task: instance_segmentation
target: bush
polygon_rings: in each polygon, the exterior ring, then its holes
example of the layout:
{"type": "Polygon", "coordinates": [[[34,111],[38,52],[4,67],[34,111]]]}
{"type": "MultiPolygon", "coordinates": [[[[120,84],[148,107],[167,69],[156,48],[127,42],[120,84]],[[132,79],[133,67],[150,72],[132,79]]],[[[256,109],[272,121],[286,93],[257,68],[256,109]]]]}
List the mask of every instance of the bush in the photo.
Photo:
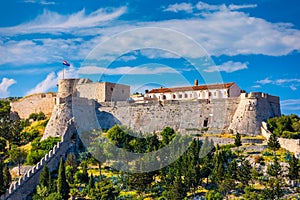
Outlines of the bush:
{"type": "Polygon", "coordinates": [[[46,119],[46,117],[44,113],[42,112],[38,112],[40,113],[32,113],[30,114],[28,119],[31,119],[35,121],[38,121],[46,119]]]}
{"type": "Polygon", "coordinates": [[[25,164],[32,165],[37,164],[60,140],[60,138],[58,137],[50,137],[40,142],[40,138],[38,137],[33,141],[31,145],[32,147],[30,151],[27,156],[27,163],[25,164]]]}
{"type": "Polygon", "coordinates": [[[26,164],[29,165],[34,165],[36,164],[46,155],[47,151],[41,150],[33,150],[35,151],[30,151],[27,156],[26,160],[27,160],[26,164]]]}

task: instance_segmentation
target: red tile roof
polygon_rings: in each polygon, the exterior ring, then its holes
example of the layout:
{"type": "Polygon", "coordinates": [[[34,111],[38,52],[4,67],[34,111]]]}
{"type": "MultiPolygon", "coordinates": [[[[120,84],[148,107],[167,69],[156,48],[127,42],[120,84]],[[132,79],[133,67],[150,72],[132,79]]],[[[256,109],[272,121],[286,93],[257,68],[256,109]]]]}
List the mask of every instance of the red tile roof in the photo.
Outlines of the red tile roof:
{"type": "Polygon", "coordinates": [[[179,87],[169,88],[159,88],[150,90],[148,93],[163,93],[174,92],[191,91],[205,90],[212,89],[220,89],[229,88],[236,83],[232,82],[229,82],[231,83],[215,84],[202,85],[196,86],[179,87]]]}

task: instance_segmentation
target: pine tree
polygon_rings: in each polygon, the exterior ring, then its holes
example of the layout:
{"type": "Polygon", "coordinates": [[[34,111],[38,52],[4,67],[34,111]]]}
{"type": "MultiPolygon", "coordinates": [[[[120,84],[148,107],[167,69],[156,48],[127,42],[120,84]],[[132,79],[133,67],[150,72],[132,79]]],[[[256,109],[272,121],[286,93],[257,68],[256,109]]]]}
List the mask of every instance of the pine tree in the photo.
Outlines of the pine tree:
{"type": "Polygon", "coordinates": [[[241,137],[241,136],[238,132],[235,136],[235,139],[234,143],[236,147],[242,146],[241,137]]]}
{"type": "Polygon", "coordinates": [[[252,168],[250,163],[249,160],[243,160],[238,168],[237,173],[238,178],[241,183],[245,186],[247,186],[249,181],[251,180],[251,170],[252,168]]]}
{"type": "Polygon", "coordinates": [[[294,154],[289,162],[289,170],[288,175],[291,180],[297,180],[299,177],[300,166],[298,164],[298,160],[295,156],[294,154]]]}
{"type": "Polygon", "coordinates": [[[279,199],[281,198],[283,194],[282,187],[283,186],[282,179],[282,169],[279,163],[277,156],[275,154],[274,161],[274,162],[267,167],[267,174],[269,175],[269,179],[264,190],[263,191],[263,195],[262,193],[264,199],[279,199]]]}
{"type": "Polygon", "coordinates": [[[280,148],[280,144],[277,137],[274,133],[272,133],[269,138],[268,142],[268,146],[271,150],[275,151],[279,149],[280,148]]]}
{"type": "Polygon", "coordinates": [[[71,152],[71,153],[68,154],[65,164],[65,166],[70,166],[72,169],[72,175],[74,176],[75,173],[77,169],[77,162],[75,154],[71,152]]]}
{"type": "Polygon", "coordinates": [[[101,181],[96,183],[95,186],[95,188],[91,190],[91,192],[90,196],[92,200],[114,200],[119,195],[119,191],[115,188],[111,182],[111,181],[105,179],[101,181]]]}
{"type": "Polygon", "coordinates": [[[66,180],[65,170],[63,158],[62,159],[61,157],[60,162],[58,173],[57,188],[57,193],[62,196],[63,199],[68,199],[69,193],[69,186],[66,180]]]}

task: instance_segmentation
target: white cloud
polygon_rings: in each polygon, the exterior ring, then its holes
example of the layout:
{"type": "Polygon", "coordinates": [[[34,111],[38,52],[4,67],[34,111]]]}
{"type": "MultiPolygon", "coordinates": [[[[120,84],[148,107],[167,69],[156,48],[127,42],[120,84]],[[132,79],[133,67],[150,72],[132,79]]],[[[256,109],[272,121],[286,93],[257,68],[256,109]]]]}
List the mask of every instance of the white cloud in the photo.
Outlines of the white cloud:
{"type": "Polygon", "coordinates": [[[283,87],[287,87],[294,91],[297,90],[298,87],[300,87],[300,79],[296,78],[290,78],[278,79],[272,80],[267,77],[268,78],[264,78],[266,79],[256,81],[256,83],[258,83],[262,85],[269,84],[271,84],[283,87]]]}
{"type": "Polygon", "coordinates": [[[226,9],[226,6],[224,4],[220,5],[211,5],[200,1],[196,4],[196,8],[199,10],[204,10],[213,11],[222,10],[226,9]]]}
{"type": "Polygon", "coordinates": [[[268,77],[266,78],[265,79],[256,81],[256,83],[263,84],[261,85],[273,83],[272,79],[271,81],[268,77]]]}
{"type": "Polygon", "coordinates": [[[25,3],[35,3],[45,5],[53,5],[57,3],[53,1],[39,0],[24,0],[25,3]]]}
{"type": "Polygon", "coordinates": [[[0,98],[8,97],[9,96],[9,92],[8,90],[11,85],[12,87],[12,85],[17,83],[14,79],[4,78],[6,77],[2,78],[2,82],[0,84],[0,98]]]}
{"type": "Polygon", "coordinates": [[[181,11],[187,12],[188,13],[192,13],[193,11],[193,5],[190,3],[178,3],[170,5],[165,9],[164,10],[164,11],[168,11],[177,13],[181,11]]]}
{"type": "Polygon", "coordinates": [[[126,12],[126,7],[119,7],[121,8],[110,10],[112,9],[103,9],[101,8],[87,15],[84,9],[76,13],[68,15],[62,15],[56,12],[53,12],[45,9],[43,13],[30,22],[19,25],[12,27],[4,28],[0,28],[0,32],[6,33],[7,35],[14,34],[39,33],[53,33],[70,32],[75,31],[79,29],[93,27],[101,25],[105,25],[106,22],[116,19],[122,15],[126,12]]]}
{"type": "Polygon", "coordinates": [[[82,54],[82,50],[77,46],[81,46],[82,39],[58,39],[44,38],[46,39],[23,40],[19,41],[13,40],[3,42],[0,46],[0,65],[8,63],[18,66],[19,65],[31,64],[38,65],[46,63],[52,63],[59,62],[63,59],[63,55],[68,57],[70,59],[76,59],[80,58],[83,59],[86,54],[82,54]]]}
{"type": "Polygon", "coordinates": [[[243,9],[252,8],[256,8],[257,6],[257,4],[252,4],[238,5],[231,4],[227,7],[231,10],[236,10],[243,9]]]}
{"type": "Polygon", "coordinates": [[[293,78],[291,79],[279,79],[275,80],[275,83],[279,85],[286,83],[291,83],[292,82],[296,83],[300,83],[300,79],[293,78]]]}
{"type": "Polygon", "coordinates": [[[27,92],[27,95],[35,93],[46,92],[56,87],[56,83],[57,84],[59,79],[68,78],[74,78],[78,77],[78,74],[76,69],[72,66],[65,69],[66,70],[61,70],[57,73],[53,72],[49,73],[44,80],[39,83],[32,89],[27,92]]]}
{"type": "Polygon", "coordinates": [[[283,100],[280,102],[282,109],[282,110],[291,111],[296,111],[300,110],[300,99],[286,99],[288,100],[283,100]]]}
{"type": "Polygon", "coordinates": [[[253,85],[252,88],[259,89],[257,88],[261,88],[261,85],[253,85]]]}
{"type": "Polygon", "coordinates": [[[136,67],[131,67],[127,66],[115,68],[108,68],[93,66],[84,66],[86,67],[81,67],[78,71],[79,74],[98,74],[117,75],[149,75],[154,74],[171,73],[175,73],[177,72],[173,69],[169,67],[148,67],[144,66],[136,67]]]}
{"type": "Polygon", "coordinates": [[[239,62],[227,61],[229,62],[226,62],[220,65],[216,66],[211,66],[204,70],[206,72],[219,72],[223,71],[229,73],[230,73],[240,70],[247,69],[248,67],[247,68],[247,63],[243,63],[239,62]]]}

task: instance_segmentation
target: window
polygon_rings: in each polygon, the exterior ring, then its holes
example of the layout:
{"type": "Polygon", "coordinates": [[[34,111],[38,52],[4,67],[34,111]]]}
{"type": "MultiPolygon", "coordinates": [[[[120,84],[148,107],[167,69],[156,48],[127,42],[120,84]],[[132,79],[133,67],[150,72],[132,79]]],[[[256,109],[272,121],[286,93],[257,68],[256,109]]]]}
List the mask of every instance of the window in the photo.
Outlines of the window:
{"type": "Polygon", "coordinates": [[[180,93],[178,98],[182,98],[182,93],[181,95],[180,93]]]}
{"type": "Polygon", "coordinates": [[[190,98],[194,97],[192,96],[194,95],[190,94],[190,98]]]}
{"type": "Polygon", "coordinates": [[[214,92],[214,96],[216,96],[216,92],[214,92]]]}
{"type": "Polygon", "coordinates": [[[188,94],[184,94],[184,98],[188,98],[188,94]]]}
{"type": "Polygon", "coordinates": [[[208,125],[208,118],[205,118],[204,122],[203,123],[203,127],[207,127],[208,125]]]}

